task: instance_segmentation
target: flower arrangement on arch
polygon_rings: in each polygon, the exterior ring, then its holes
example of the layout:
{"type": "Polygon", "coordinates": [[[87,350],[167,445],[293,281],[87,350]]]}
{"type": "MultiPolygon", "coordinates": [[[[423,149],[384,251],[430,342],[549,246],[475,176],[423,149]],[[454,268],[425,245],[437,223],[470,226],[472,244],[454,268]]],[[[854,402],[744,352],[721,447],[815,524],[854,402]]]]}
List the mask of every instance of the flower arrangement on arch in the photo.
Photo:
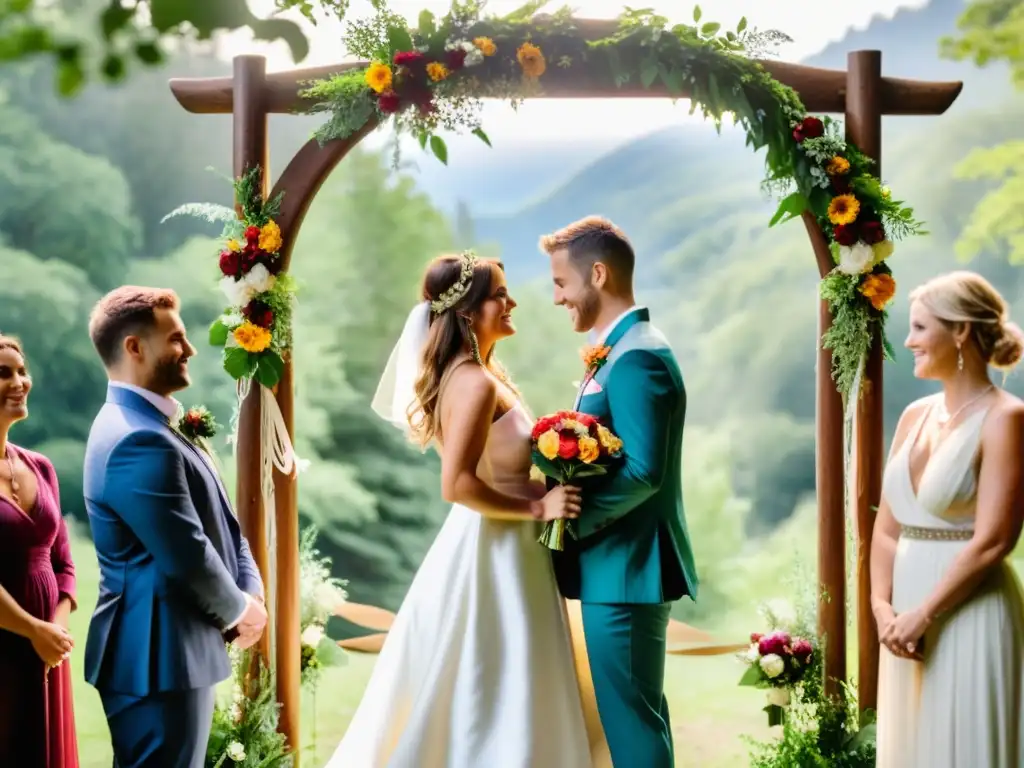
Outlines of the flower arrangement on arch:
{"type": "Polygon", "coordinates": [[[295,293],[294,281],[283,271],[283,259],[280,252],[284,244],[281,230],[275,219],[280,210],[281,194],[270,200],[264,200],[262,192],[262,170],[256,165],[234,181],[235,201],[242,214],[226,206],[211,204],[186,204],[165,216],[164,221],[174,216],[188,215],[223,224],[222,243],[218,259],[219,287],[229,305],[210,327],[209,338],[211,345],[222,348],[224,370],[237,381],[254,380],[269,388],[275,386],[282,375],[284,362],[292,343],[292,315],[295,293]]]}
{"type": "MultiPolygon", "coordinates": [[[[542,417],[535,422],[531,436],[533,466],[543,475],[563,485],[585,478],[605,475],[622,456],[623,446],[622,440],[589,414],[566,410],[542,417]]],[[[560,518],[546,524],[539,541],[550,549],[561,551],[564,547],[564,534],[575,536],[570,522],[560,518]]]]}

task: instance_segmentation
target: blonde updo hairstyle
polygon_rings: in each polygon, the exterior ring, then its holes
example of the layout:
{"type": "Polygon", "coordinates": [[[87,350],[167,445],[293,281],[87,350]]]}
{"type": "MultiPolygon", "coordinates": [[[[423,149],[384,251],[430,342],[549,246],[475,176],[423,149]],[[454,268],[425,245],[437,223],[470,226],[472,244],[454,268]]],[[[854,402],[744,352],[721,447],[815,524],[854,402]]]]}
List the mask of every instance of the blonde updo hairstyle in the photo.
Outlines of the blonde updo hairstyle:
{"type": "Polygon", "coordinates": [[[1017,325],[1009,321],[1008,305],[999,292],[981,275],[968,271],[956,271],[935,277],[910,293],[910,302],[919,302],[935,317],[950,329],[959,324],[967,324],[970,328],[969,340],[976,346],[982,360],[997,369],[1007,371],[1016,366],[1024,356],[1024,334],[1017,325]]]}

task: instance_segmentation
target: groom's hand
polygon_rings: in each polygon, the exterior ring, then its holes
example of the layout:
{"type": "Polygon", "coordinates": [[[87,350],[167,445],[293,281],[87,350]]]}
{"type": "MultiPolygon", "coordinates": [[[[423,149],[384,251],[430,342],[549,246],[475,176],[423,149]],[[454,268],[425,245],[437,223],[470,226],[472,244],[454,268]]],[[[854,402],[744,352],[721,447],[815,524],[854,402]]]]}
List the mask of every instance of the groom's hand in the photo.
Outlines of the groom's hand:
{"type": "Polygon", "coordinates": [[[578,517],[580,513],[582,501],[580,489],[574,486],[560,485],[551,489],[535,506],[534,517],[539,520],[545,522],[561,519],[572,519],[578,517]]]}
{"type": "Polygon", "coordinates": [[[233,641],[235,645],[244,650],[254,645],[261,637],[267,623],[268,615],[261,601],[247,594],[247,607],[236,627],[239,636],[233,641]]]}

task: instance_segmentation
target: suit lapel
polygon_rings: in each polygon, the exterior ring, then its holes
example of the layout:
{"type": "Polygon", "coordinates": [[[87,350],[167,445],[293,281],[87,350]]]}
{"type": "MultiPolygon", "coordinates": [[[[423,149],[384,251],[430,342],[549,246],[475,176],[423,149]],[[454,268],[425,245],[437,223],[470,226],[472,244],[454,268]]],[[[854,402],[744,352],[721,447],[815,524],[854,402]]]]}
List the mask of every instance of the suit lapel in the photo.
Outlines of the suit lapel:
{"type": "MultiPolygon", "coordinates": [[[[618,322],[601,345],[613,348],[632,327],[640,322],[649,322],[650,316],[647,308],[639,307],[627,314],[618,322]]],[[[573,410],[578,410],[582,401],[586,387],[592,379],[596,378],[596,371],[592,372],[588,370],[582,380],[574,403],[573,410]]]]}

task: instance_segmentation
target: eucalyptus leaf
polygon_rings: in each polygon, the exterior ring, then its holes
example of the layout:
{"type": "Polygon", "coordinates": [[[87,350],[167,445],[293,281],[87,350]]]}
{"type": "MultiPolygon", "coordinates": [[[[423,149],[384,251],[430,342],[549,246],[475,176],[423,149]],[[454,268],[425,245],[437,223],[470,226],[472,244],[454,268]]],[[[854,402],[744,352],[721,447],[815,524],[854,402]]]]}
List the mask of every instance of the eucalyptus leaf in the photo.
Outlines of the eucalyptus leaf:
{"type": "Polygon", "coordinates": [[[440,136],[432,135],[430,138],[430,148],[436,158],[446,166],[448,161],[448,152],[446,144],[440,136]]]}

